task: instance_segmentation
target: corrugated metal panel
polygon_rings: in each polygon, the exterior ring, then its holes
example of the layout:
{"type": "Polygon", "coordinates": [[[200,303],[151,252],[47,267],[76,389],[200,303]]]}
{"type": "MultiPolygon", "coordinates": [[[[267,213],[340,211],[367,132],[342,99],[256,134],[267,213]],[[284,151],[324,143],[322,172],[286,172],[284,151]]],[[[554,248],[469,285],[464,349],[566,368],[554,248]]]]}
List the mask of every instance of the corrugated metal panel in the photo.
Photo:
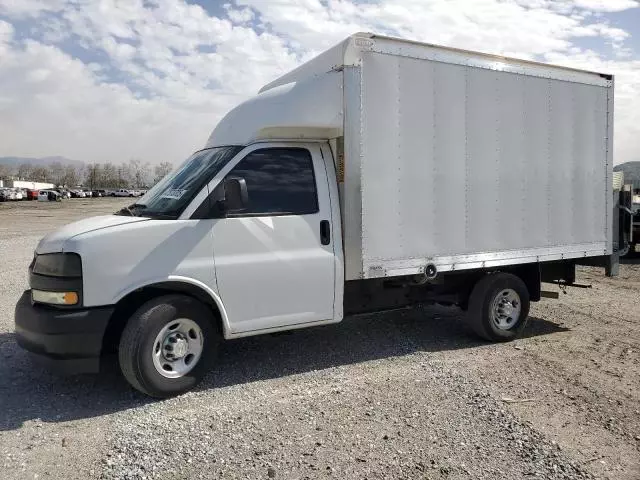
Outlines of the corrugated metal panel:
{"type": "Polygon", "coordinates": [[[343,233],[344,237],[345,271],[345,280],[352,280],[361,278],[363,269],[362,260],[362,251],[361,180],[362,147],[361,100],[361,68],[347,67],[343,70],[344,86],[345,123],[344,132],[344,158],[345,182],[342,186],[341,206],[344,224],[343,233]]]}
{"type": "Polygon", "coordinates": [[[428,259],[486,253],[582,245],[597,249],[607,243],[606,221],[607,87],[597,86],[371,52],[366,54],[363,62],[362,139],[362,238],[364,275],[369,276],[367,269],[391,261],[396,265],[408,260],[415,265],[428,259]]]}

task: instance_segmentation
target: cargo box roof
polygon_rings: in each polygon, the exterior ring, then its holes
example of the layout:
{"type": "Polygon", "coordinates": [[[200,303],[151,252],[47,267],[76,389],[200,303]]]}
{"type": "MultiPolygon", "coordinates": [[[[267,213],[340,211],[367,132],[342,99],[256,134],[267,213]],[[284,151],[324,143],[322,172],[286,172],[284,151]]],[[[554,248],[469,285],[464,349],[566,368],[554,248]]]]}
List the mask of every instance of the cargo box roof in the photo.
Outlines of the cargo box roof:
{"type": "Polygon", "coordinates": [[[363,54],[369,51],[380,51],[387,54],[439,61],[487,69],[588,84],[606,86],[612,83],[614,78],[610,75],[446,47],[366,33],[356,33],[295,69],[261,88],[258,95],[233,108],[217,125],[207,141],[207,147],[226,145],[244,145],[261,139],[326,139],[342,136],[343,126],[343,82],[341,73],[344,68],[361,65],[363,54]]]}

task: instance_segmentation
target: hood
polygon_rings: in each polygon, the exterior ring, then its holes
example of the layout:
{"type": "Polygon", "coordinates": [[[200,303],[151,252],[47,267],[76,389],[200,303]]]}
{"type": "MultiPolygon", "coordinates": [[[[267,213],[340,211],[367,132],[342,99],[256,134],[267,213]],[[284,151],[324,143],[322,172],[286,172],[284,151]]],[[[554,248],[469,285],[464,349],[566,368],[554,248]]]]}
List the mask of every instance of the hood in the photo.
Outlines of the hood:
{"type": "Polygon", "coordinates": [[[78,235],[89,232],[120,225],[150,220],[148,218],[113,215],[100,216],[92,217],[68,224],[41,239],[36,249],[36,254],[54,253],[63,251],[64,242],[78,235]]]}

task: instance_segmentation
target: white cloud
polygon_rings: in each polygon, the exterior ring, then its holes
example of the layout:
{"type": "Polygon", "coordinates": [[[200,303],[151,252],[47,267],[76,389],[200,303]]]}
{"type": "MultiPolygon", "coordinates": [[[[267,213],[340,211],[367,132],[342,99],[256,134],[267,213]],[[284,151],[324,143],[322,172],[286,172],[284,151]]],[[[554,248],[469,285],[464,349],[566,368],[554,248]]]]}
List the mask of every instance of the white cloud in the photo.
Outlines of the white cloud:
{"type": "Polygon", "coordinates": [[[9,20],[30,20],[32,40],[18,44],[11,23],[0,21],[0,154],[33,155],[58,154],[91,161],[124,160],[134,156],[156,162],[178,159],[202,145],[217,120],[234,104],[255,93],[263,84],[356,31],[374,31],[429,42],[521,57],[577,64],[587,69],[618,72],[616,143],[617,162],[636,158],[640,97],[638,54],[625,43],[631,33],[609,23],[602,12],[622,11],[639,6],[635,0],[378,0],[355,5],[354,0],[231,0],[219,18],[209,15],[202,7],[179,0],[0,0],[0,14],[9,20]],[[613,45],[618,61],[604,59],[576,46],[582,36],[613,45]],[[74,49],[62,51],[73,43],[90,51],[86,63],[72,57],[74,49]]]}
{"type": "Polygon", "coordinates": [[[254,19],[254,13],[250,8],[237,9],[233,8],[230,4],[226,4],[225,7],[227,15],[232,22],[240,24],[245,24],[249,22],[254,19]]]}
{"type": "Polygon", "coordinates": [[[639,6],[638,0],[573,0],[573,2],[576,6],[595,11],[608,12],[612,12],[623,11],[631,8],[635,8],[639,6]]]}
{"type": "MultiPolygon", "coordinates": [[[[10,23],[0,20],[0,66],[2,63],[2,57],[8,53],[9,49],[9,43],[12,39],[14,30],[12,25],[10,23]]],[[[0,91],[0,99],[2,98],[2,94],[0,91]]]]}
{"type": "Polygon", "coordinates": [[[8,43],[12,39],[14,30],[13,25],[7,22],[0,20],[0,43],[8,43]]]}
{"type": "Polygon", "coordinates": [[[26,18],[36,16],[43,12],[50,11],[58,11],[62,10],[67,2],[66,0],[0,0],[0,15],[8,15],[14,18],[26,18]]]}
{"type": "Polygon", "coordinates": [[[575,9],[582,9],[591,13],[614,12],[618,12],[638,7],[640,4],[637,0],[516,0],[517,3],[528,8],[545,8],[564,13],[570,13],[575,9]]]}
{"type": "Polygon", "coordinates": [[[30,41],[23,50],[13,51],[2,59],[0,82],[0,112],[2,119],[2,145],[11,153],[26,155],[45,155],[52,152],[90,161],[120,161],[135,157],[144,158],[156,163],[160,160],[184,158],[197,145],[201,144],[210,127],[211,117],[209,113],[191,112],[183,108],[177,108],[160,99],[136,99],[127,88],[117,84],[97,83],[91,68],[65,54],[57,48],[30,41]]]}

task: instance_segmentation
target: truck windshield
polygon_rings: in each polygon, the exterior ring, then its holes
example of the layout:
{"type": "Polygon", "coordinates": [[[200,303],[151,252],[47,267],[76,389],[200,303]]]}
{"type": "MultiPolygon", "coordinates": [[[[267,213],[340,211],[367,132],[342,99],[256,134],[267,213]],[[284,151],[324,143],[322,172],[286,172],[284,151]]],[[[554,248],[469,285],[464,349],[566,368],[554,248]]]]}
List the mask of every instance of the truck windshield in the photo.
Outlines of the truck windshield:
{"type": "Polygon", "coordinates": [[[122,215],[141,216],[154,218],[171,219],[177,218],[202,188],[239,152],[242,147],[231,146],[206,149],[197,152],[192,155],[176,169],[161,180],[134,204],[120,210],[117,214],[122,215]]]}

